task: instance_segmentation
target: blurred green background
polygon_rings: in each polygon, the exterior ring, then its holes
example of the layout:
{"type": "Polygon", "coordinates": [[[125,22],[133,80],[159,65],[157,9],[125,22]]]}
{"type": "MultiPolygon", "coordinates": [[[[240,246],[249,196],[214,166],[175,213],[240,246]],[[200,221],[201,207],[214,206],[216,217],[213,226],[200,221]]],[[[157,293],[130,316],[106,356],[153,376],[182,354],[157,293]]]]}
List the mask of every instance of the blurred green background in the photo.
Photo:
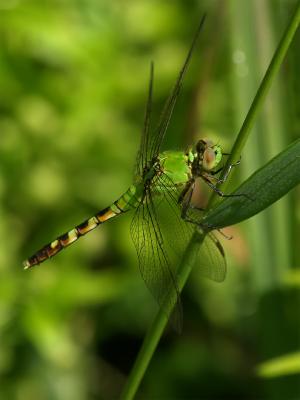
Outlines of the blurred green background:
{"type": "MultiPolygon", "coordinates": [[[[143,120],[150,61],[155,60],[154,109],[157,115],[175,79],[202,14],[206,11],[208,16],[165,141],[165,148],[180,149],[202,137],[211,137],[229,151],[282,33],[296,4],[297,0],[173,0],[163,2],[156,0],[105,1],[97,0],[0,0],[0,342],[0,399],[112,399],[118,396],[157,309],[139,274],[136,255],[129,233],[131,215],[127,214],[102,226],[40,267],[24,272],[21,262],[43,245],[115,200],[131,183],[134,162],[143,120]]],[[[228,260],[228,275],[225,283],[217,284],[201,279],[195,268],[183,293],[184,323],[182,336],[166,331],[143,381],[138,399],[300,399],[300,329],[299,322],[300,294],[299,220],[300,216],[299,187],[269,209],[249,221],[224,231],[235,236],[231,241],[222,240],[228,260]],[[293,362],[279,363],[276,368],[266,366],[257,373],[257,367],[264,361],[295,353],[293,362]]],[[[233,178],[234,187],[300,135],[300,36],[298,32],[269,96],[233,178]]],[[[206,196],[202,187],[198,195],[206,196]]]]}

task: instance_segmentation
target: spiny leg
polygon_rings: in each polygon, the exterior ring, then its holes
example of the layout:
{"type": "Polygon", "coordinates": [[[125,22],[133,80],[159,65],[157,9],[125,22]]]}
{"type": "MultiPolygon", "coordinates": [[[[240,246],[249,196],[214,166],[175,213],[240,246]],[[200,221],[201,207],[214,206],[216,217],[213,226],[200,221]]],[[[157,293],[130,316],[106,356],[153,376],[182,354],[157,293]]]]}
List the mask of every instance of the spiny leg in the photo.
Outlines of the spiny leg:
{"type": "Polygon", "coordinates": [[[231,235],[229,236],[224,233],[220,228],[216,228],[216,229],[224,238],[228,240],[232,240],[233,236],[231,235]]]}
{"type": "Polygon", "coordinates": [[[178,202],[181,206],[181,217],[185,220],[187,220],[187,214],[189,207],[190,209],[191,200],[194,189],[195,183],[194,179],[190,179],[186,184],[179,197],[178,202]]]}
{"type": "MultiPolygon", "coordinates": [[[[202,245],[202,249],[200,254],[199,263],[200,269],[202,274],[208,278],[218,282],[224,281],[226,274],[226,262],[224,250],[221,244],[217,238],[210,232],[208,232],[204,241],[202,245]],[[208,264],[205,263],[205,259],[209,260],[208,264]]],[[[189,210],[194,209],[198,211],[204,211],[203,209],[195,207],[191,203],[192,196],[196,181],[192,180],[187,183],[180,196],[182,208],[181,214],[181,218],[186,222],[199,226],[201,226],[199,220],[191,218],[187,215],[189,210]],[[183,199],[183,194],[185,194],[185,198],[183,199]]],[[[222,231],[218,229],[219,232],[228,239],[229,239],[222,231]]]]}
{"type": "Polygon", "coordinates": [[[190,179],[185,185],[185,186],[181,192],[178,199],[178,203],[180,204],[182,208],[182,212],[184,213],[189,205],[190,204],[195,182],[194,179],[190,179]],[[188,196],[187,199],[186,198],[185,200],[186,196],[188,196]]]}
{"type": "Polygon", "coordinates": [[[178,201],[181,206],[181,217],[184,221],[198,225],[199,221],[195,218],[193,218],[187,214],[191,210],[196,210],[199,212],[205,211],[203,208],[197,207],[191,204],[192,196],[195,186],[195,179],[190,179],[192,180],[188,181],[180,196],[178,201]]]}
{"type": "Polygon", "coordinates": [[[220,184],[224,183],[228,178],[231,172],[232,168],[240,164],[241,160],[239,159],[238,161],[232,164],[230,164],[223,178],[221,179],[216,178],[215,175],[222,171],[225,168],[223,167],[222,167],[215,171],[210,171],[210,173],[206,173],[206,176],[215,180],[216,180],[217,183],[220,184]]]}
{"type": "MultiPolygon", "coordinates": [[[[205,211],[205,209],[197,207],[191,204],[191,200],[195,184],[195,182],[193,181],[189,183],[188,189],[190,189],[190,190],[186,199],[186,201],[182,202],[182,209],[181,216],[185,221],[199,226],[200,225],[198,220],[192,218],[187,215],[188,211],[189,210],[193,209],[194,210],[201,211],[205,211]]],[[[228,240],[232,240],[232,236],[229,236],[224,233],[221,229],[216,228],[220,234],[228,240]]],[[[186,194],[187,194],[188,191],[184,189],[186,194]]],[[[211,227],[209,228],[213,228],[215,227],[211,227]]]]}
{"type": "Polygon", "coordinates": [[[232,164],[230,164],[223,178],[219,180],[219,183],[224,183],[227,179],[232,170],[232,168],[239,165],[241,161],[241,159],[239,159],[239,160],[232,164]]]}
{"type": "Polygon", "coordinates": [[[219,196],[224,197],[245,197],[252,200],[248,195],[243,193],[239,194],[225,194],[215,185],[211,182],[207,176],[203,175],[200,177],[207,183],[210,188],[216,192],[219,196]]]}
{"type": "MultiPolygon", "coordinates": [[[[181,216],[184,221],[194,224],[198,226],[201,225],[198,220],[192,218],[187,215],[189,210],[205,211],[205,209],[197,207],[191,204],[191,200],[195,185],[195,181],[191,179],[186,185],[181,194],[178,200],[182,199],[180,203],[182,206],[181,216]],[[188,196],[185,198],[184,200],[184,196],[188,196]]],[[[228,240],[230,240],[234,237],[226,235],[221,229],[216,228],[220,234],[228,240]]],[[[221,246],[222,252],[223,250],[221,245],[215,237],[215,240],[218,244],[219,250],[221,246]]]]}

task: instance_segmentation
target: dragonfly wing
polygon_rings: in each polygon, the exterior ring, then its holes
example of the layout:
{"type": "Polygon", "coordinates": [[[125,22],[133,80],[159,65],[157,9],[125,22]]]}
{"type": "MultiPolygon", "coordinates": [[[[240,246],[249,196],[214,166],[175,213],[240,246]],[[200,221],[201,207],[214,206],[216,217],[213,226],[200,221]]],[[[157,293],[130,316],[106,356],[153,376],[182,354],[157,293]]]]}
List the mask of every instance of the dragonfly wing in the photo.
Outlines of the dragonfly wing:
{"type": "Polygon", "coordinates": [[[173,182],[167,175],[164,174],[160,176],[159,175],[156,187],[160,194],[156,198],[161,198],[158,209],[159,217],[161,224],[161,229],[165,238],[165,246],[168,252],[173,255],[172,262],[177,264],[184,252],[191,238],[195,227],[195,226],[184,221],[181,215],[181,207],[178,201],[182,188],[176,186],[173,182]]]}
{"type": "Polygon", "coordinates": [[[150,139],[149,138],[150,129],[150,125],[152,106],[153,81],[154,77],[154,64],[155,63],[151,62],[150,67],[150,76],[148,92],[145,115],[144,120],[144,124],[142,133],[141,138],[139,150],[137,154],[135,171],[135,175],[142,176],[144,166],[147,164],[149,156],[148,152],[150,139]]]}
{"type": "Polygon", "coordinates": [[[144,126],[141,137],[140,147],[137,155],[135,171],[136,175],[141,176],[143,172],[143,168],[147,165],[148,162],[158,155],[162,143],[170,121],[182,84],[185,75],[193,52],[197,41],[205,20],[205,14],[201,20],[184,63],[173,88],[168,98],[165,103],[157,128],[155,130],[151,131],[150,123],[152,107],[153,80],[154,74],[154,65],[152,61],[150,68],[150,76],[147,102],[144,122],[144,126]]]}
{"type": "MultiPolygon", "coordinates": [[[[158,303],[163,309],[168,317],[171,315],[171,322],[177,331],[180,331],[182,322],[182,313],[179,290],[176,277],[176,269],[195,230],[195,224],[188,223],[181,218],[181,208],[177,201],[181,189],[176,187],[170,178],[163,174],[156,177],[151,188],[147,192],[144,200],[136,210],[131,225],[131,234],[137,253],[141,275],[146,285],[158,303]]],[[[213,234],[208,233],[200,249],[193,254],[192,261],[200,271],[201,275],[216,281],[224,280],[226,272],[226,263],[222,247],[213,234]]]]}
{"type": "Polygon", "coordinates": [[[219,241],[213,233],[207,233],[198,255],[196,262],[201,275],[214,281],[218,282],[222,282],[225,280],[227,267],[226,264],[226,260],[223,248],[219,241]]]}
{"type": "Polygon", "coordinates": [[[205,20],[205,14],[201,20],[192,42],[191,46],[174,86],[165,104],[160,118],[159,123],[157,128],[153,134],[150,146],[150,159],[154,156],[158,155],[162,143],[170,121],[173,111],[175,105],[182,85],[183,80],[185,75],[193,52],[205,20]]]}
{"type": "MultiPolygon", "coordinates": [[[[165,247],[170,249],[170,254],[175,253],[177,257],[173,261],[178,263],[184,252],[195,231],[197,224],[186,222],[181,216],[181,208],[178,203],[178,199],[182,188],[177,188],[172,181],[167,175],[163,175],[158,178],[159,182],[157,185],[161,190],[164,201],[161,202],[161,209],[159,214],[161,223],[161,228],[164,234],[166,243],[165,247]]],[[[202,244],[193,256],[192,261],[200,274],[207,278],[217,282],[223,282],[226,276],[226,258],[221,244],[214,234],[210,232],[206,236],[202,244]]],[[[203,212],[193,208],[191,208],[188,213],[189,218],[200,223],[203,212]]]]}
{"type": "Polygon", "coordinates": [[[182,313],[179,293],[174,272],[171,268],[171,266],[165,246],[165,240],[158,222],[157,208],[153,200],[152,193],[149,191],[146,195],[144,202],[140,204],[136,211],[131,224],[131,234],[137,253],[141,275],[146,285],[158,303],[163,309],[168,317],[172,314],[171,322],[175,329],[180,331],[181,327],[182,313]],[[175,311],[172,313],[173,308],[175,311]]]}

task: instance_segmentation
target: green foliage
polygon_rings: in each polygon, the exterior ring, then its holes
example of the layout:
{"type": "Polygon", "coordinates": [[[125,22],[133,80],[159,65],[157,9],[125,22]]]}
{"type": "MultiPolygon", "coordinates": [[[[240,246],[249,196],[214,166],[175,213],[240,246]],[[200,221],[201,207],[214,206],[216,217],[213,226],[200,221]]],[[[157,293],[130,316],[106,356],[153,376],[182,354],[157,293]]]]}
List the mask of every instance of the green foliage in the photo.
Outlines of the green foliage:
{"type": "MultiPolygon", "coordinates": [[[[178,269],[178,288],[182,290],[191,272],[191,268],[196,264],[194,256],[204,245],[204,239],[210,230],[219,229],[247,219],[263,210],[283,196],[298,184],[300,179],[299,168],[299,159],[300,155],[299,146],[299,139],[286,150],[272,160],[264,167],[255,173],[230,196],[225,199],[216,210],[206,212],[203,219],[204,223],[201,222],[201,229],[195,231],[181,259],[178,269]],[[253,199],[259,193],[259,200],[253,199]]],[[[285,31],[255,96],[251,106],[247,114],[228,159],[220,175],[220,179],[227,176],[236,158],[237,152],[241,151],[250,133],[251,128],[273,81],[300,23],[300,2],[285,31]]],[[[122,395],[122,399],[130,400],[134,398],[140,383],[167,323],[167,319],[161,308],[157,315],[145,338],[122,395]]],[[[216,189],[210,198],[216,197],[216,189]]],[[[212,202],[208,202],[209,207],[212,202]]],[[[201,260],[196,262],[201,264],[201,260]]]]}
{"type": "Polygon", "coordinates": [[[204,227],[212,227],[218,229],[241,222],[255,215],[265,209],[285,195],[300,183],[300,140],[297,140],[263,167],[257,171],[244,182],[231,194],[237,197],[226,197],[220,204],[210,211],[205,216],[203,222],[204,227]]]}
{"type": "MultiPolygon", "coordinates": [[[[229,150],[275,48],[297,2],[292,0],[205,2],[176,0],[171,2],[131,0],[125,2],[58,0],[0,1],[0,306],[0,399],[109,399],[118,397],[147,328],[156,312],[155,304],[140,278],[135,252],[129,235],[130,215],[111,221],[40,267],[26,272],[22,268],[22,261],[38,248],[115,200],[131,183],[134,160],[142,126],[150,60],[155,61],[154,110],[157,115],[170,89],[199,20],[205,10],[208,15],[206,26],[194,57],[166,139],[165,148],[179,149],[201,137],[210,137],[229,150]]],[[[140,392],[146,398],[263,398],[274,399],[298,397],[298,375],[258,381],[255,371],[256,363],[299,350],[299,277],[292,268],[300,265],[299,250],[299,192],[298,188],[266,211],[229,231],[235,239],[223,242],[229,266],[227,280],[221,285],[203,281],[194,270],[183,293],[184,322],[182,335],[178,338],[167,332],[147,372],[140,392]]],[[[242,182],[299,136],[300,123],[299,32],[290,49],[275,88],[271,93],[251,140],[242,155],[241,166],[235,169],[230,185],[242,182]]],[[[198,190],[200,203],[206,204],[205,187],[198,190]]]]}
{"type": "Polygon", "coordinates": [[[259,365],[257,369],[257,373],[261,376],[265,378],[275,378],[279,376],[294,374],[300,374],[300,352],[297,352],[272,359],[264,362],[259,365]]]}

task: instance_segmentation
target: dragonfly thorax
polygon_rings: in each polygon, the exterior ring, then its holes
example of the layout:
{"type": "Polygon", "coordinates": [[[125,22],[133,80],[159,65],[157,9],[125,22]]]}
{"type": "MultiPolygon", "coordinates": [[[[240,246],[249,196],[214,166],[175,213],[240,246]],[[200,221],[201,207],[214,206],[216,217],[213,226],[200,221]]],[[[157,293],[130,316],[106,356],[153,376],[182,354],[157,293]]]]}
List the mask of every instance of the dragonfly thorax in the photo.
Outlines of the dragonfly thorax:
{"type": "Polygon", "coordinates": [[[155,157],[146,164],[143,169],[142,180],[145,186],[146,185],[150,185],[154,177],[161,173],[161,168],[159,160],[157,157],[155,157]]]}

